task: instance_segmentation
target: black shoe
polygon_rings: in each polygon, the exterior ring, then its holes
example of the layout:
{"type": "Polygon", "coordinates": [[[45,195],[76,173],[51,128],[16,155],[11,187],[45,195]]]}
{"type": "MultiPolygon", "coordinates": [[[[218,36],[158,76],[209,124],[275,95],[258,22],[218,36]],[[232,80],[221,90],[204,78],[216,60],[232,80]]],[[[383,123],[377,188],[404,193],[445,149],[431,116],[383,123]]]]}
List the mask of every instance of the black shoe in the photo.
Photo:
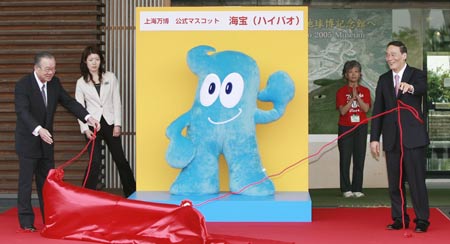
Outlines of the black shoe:
{"type": "Polygon", "coordinates": [[[36,226],[35,228],[32,224],[31,226],[21,227],[23,231],[24,230],[26,232],[35,232],[37,231],[36,226]]]}
{"type": "MultiPolygon", "coordinates": [[[[396,220],[391,224],[387,225],[386,228],[388,230],[399,230],[403,228],[403,224],[401,220],[396,220]]],[[[405,229],[409,228],[409,222],[405,222],[405,229]]]]}
{"type": "Polygon", "coordinates": [[[417,220],[417,219],[413,221],[416,223],[415,232],[418,233],[422,233],[427,232],[427,230],[430,224],[430,222],[425,220],[417,220]]]}

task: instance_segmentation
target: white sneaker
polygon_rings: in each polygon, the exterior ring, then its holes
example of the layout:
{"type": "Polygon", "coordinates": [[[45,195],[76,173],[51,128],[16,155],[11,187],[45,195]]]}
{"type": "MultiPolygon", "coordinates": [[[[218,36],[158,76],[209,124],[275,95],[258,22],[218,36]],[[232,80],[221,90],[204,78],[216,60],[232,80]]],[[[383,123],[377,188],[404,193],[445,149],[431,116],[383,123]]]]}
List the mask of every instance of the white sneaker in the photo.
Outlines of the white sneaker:
{"type": "Polygon", "coordinates": [[[366,195],[364,193],[360,192],[355,192],[354,191],[353,196],[357,198],[363,197],[366,195]]]}
{"type": "Polygon", "coordinates": [[[345,192],[343,193],[343,197],[347,198],[352,197],[353,197],[353,193],[350,191],[345,192]]]}

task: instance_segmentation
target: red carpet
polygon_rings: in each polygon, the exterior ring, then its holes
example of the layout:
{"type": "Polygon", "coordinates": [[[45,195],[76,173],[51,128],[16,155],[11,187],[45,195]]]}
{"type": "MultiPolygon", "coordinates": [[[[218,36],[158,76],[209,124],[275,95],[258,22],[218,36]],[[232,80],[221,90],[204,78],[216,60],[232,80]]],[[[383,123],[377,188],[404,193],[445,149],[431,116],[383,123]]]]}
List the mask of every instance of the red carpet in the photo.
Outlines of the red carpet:
{"type": "MultiPolygon", "coordinates": [[[[450,220],[437,209],[431,209],[430,227],[427,233],[417,234],[411,231],[414,226],[408,230],[391,231],[385,230],[384,226],[390,222],[390,208],[319,208],[313,210],[313,222],[309,223],[207,223],[209,233],[214,236],[221,237],[225,236],[227,240],[236,241],[232,243],[242,243],[242,236],[246,239],[248,243],[261,244],[318,243],[381,243],[385,244],[392,243],[400,244],[405,243],[411,244],[426,243],[448,243],[448,233],[450,233],[450,220]],[[404,233],[411,233],[412,237],[405,237],[404,233]]],[[[0,239],[2,243],[17,244],[69,243],[88,243],[81,241],[68,241],[49,239],[40,236],[39,232],[31,233],[23,233],[19,232],[16,209],[12,209],[0,215],[0,239]]],[[[413,210],[409,209],[410,214],[413,219],[413,210]]],[[[42,228],[42,225],[37,225],[36,228],[42,228]]],[[[40,219],[39,214],[36,219],[40,219]]]]}

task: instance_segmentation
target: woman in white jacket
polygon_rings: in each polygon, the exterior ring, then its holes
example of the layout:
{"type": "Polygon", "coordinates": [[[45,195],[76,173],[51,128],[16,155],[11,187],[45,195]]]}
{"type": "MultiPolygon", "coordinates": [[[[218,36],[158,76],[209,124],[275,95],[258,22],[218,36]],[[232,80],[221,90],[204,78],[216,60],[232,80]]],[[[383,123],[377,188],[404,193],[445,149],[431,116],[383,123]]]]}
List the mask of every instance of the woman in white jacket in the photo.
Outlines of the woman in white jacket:
{"type": "MultiPolygon", "coordinates": [[[[136,187],[134,176],[129,163],[125,157],[120,138],[122,122],[121,103],[118,80],[112,72],[104,72],[104,58],[100,50],[96,47],[92,46],[88,46],[83,51],[80,64],[81,77],[77,80],[75,96],[77,101],[83,105],[96,120],[100,121],[101,126],[101,130],[97,132],[95,141],[94,152],[92,162],[86,182],[85,187],[96,191],[101,170],[102,150],[102,140],[104,140],[110,151],[119,173],[125,197],[129,196],[135,191],[136,187]]],[[[81,132],[90,140],[93,136],[93,128],[84,123],[79,120],[81,132]]],[[[88,169],[87,168],[85,174],[85,179],[88,169]]],[[[88,148],[90,153],[91,147],[88,148]]]]}

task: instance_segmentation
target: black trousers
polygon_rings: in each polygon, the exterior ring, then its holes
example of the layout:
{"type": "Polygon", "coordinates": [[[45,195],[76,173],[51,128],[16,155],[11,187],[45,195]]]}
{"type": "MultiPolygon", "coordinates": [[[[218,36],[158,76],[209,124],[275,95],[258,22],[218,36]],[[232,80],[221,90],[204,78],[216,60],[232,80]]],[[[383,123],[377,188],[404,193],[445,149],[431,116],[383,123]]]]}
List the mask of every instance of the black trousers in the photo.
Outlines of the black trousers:
{"type": "Polygon", "coordinates": [[[401,153],[399,147],[391,151],[386,151],[386,158],[388,179],[389,191],[391,202],[391,214],[393,220],[401,220],[402,216],[402,197],[404,201],[403,212],[405,215],[405,221],[409,222],[409,217],[406,210],[405,185],[405,180],[408,181],[411,198],[416,217],[419,220],[423,220],[428,221],[429,217],[429,208],[428,195],[426,185],[426,148],[424,147],[410,149],[404,148],[402,175],[402,179],[400,183],[400,160],[401,153]],[[403,194],[402,196],[400,190],[400,184],[403,194]]]}
{"type": "MultiPolygon", "coordinates": [[[[84,178],[86,178],[87,171],[89,170],[89,175],[86,181],[85,187],[87,188],[96,190],[99,180],[99,176],[101,172],[102,151],[101,144],[103,139],[110,150],[112,157],[119,172],[120,179],[123,187],[124,196],[127,197],[134,193],[136,189],[136,184],[133,173],[131,169],[130,165],[125,156],[123,150],[121,141],[121,137],[113,137],[113,133],[114,125],[108,125],[106,121],[102,117],[100,121],[101,127],[100,131],[97,132],[95,141],[94,150],[92,161],[90,169],[87,167],[84,178]]],[[[91,150],[92,144],[88,147],[89,153],[91,150]]]]}
{"type": "MultiPolygon", "coordinates": [[[[354,192],[362,192],[364,168],[366,149],[367,142],[368,124],[362,124],[352,132],[343,137],[338,140],[338,144],[340,160],[339,159],[340,169],[340,188],[341,192],[353,191],[354,192]],[[350,166],[353,157],[352,182],[350,179],[350,166]]],[[[348,126],[339,126],[338,131],[338,135],[341,135],[354,127],[348,126]]]]}
{"type": "Polygon", "coordinates": [[[34,226],[35,214],[34,216],[33,208],[31,202],[32,191],[32,187],[33,175],[35,178],[35,180],[39,203],[42,216],[44,223],[44,205],[42,192],[45,181],[49,171],[55,167],[53,158],[30,158],[24,157],[19,155],[19,164],[18,195],[18,203],[17,201],[19,223],[21,227],[27,227],[34,226]]]}

